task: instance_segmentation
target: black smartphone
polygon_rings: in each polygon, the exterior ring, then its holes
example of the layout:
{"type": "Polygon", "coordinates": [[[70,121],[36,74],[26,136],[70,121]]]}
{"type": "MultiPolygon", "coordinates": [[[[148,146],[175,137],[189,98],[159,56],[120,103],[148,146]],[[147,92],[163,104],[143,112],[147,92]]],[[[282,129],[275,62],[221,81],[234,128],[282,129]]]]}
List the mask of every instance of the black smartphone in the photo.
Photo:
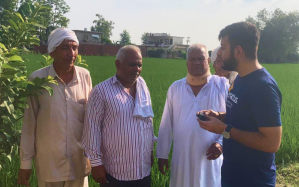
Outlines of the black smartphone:
{"type": "Polygon", "coordinates": [[[199,113],[195,115],[202,121],[207,121],[207,118],[206,118],[204,113],[202,112],[199,113]]]}

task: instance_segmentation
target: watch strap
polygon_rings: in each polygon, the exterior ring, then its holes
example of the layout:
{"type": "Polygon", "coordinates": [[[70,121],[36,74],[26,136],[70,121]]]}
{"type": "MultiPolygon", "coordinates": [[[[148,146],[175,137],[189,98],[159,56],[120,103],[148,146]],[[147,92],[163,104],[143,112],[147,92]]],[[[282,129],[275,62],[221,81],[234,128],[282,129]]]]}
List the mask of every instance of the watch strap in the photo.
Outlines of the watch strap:
{"type": "Polygon", "coordinates": [[[233,127],[234,126],[228,125],[227,126],[225,130],[225,132],[228,132],[229,133],[233,127]]]}

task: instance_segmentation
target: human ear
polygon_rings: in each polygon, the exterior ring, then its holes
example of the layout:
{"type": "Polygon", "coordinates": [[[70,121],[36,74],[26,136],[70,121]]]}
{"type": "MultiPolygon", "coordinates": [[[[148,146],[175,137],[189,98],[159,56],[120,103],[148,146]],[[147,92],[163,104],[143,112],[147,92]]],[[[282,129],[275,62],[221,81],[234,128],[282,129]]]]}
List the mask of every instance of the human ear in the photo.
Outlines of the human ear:
{"type": "Polygon", "coordinates": [[[118,70],[120,66],[120,64],[121,62],[119,60],[115,60],[115,65],[118,70]]]}

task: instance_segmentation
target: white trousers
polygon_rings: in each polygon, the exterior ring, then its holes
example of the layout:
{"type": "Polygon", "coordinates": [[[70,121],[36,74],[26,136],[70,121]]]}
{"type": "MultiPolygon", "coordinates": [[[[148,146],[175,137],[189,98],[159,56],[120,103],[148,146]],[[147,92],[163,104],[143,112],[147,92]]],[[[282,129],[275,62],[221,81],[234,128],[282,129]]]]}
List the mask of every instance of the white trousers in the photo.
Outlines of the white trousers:
{"type": "Polygon", "coordinates": [[[79,179],[78,179],[66,181],[54,182],[47,182],[40,180],[38,180],[38,187],[88,187],[88,177],[83,178],[79,179]]]}

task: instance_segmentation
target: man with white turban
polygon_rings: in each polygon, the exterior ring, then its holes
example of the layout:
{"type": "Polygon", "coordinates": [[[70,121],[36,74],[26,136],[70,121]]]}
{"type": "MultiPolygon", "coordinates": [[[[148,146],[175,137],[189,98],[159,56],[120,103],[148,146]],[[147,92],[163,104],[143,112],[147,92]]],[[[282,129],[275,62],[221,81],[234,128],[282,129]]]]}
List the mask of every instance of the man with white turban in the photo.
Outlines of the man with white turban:
{"type": "Polygon", "coordinates": [[[199,44],[193,44],[187,48],[187,65],[188,73],[186,77],[173,83],[168,90],[165,106],[160,126],[157,148],[157,155],[160,173],[165,174],[165,167],[168,168],[168,158],[172,143],[173,141],[173,151],[171,163],[171,168],[170,187],[217,187],[221,186],[221,167],[223,158],[222,155],[222,136],[201,129],[198,125],[196,113],[201,110],[208,109],[212,109],[220,112],[225,110],[225,103],[228,91],[229,84],[227,78],[211,75],[209,66],[210,60],[206,46],[199,44]]]}
{"type": "Polygon", "coordinates": [[[220,46],[216,48],[212,51],[211,58],[211,63],[215,71],[215,74],[213,75],[217,75],[221,77],[225,77],[229,80],[230,86],[234,81],[238,73],[234,71],[227,71],[222,69],[221,67],[223,62],[221,56],[217,55],[217,53],[221,46],[220,46]]]}
{"type": "Polygon", "coordinates": [[[91,78],[89,72],[85,69],[74,65],[78,54],[78,50],[79,42],[74,32],[63,28],[59,28],[52,31],[48,39],[48,52],[54,60],[52,65],[33,72],[28,79],[32,80],[36,77],[44,78],[50,76],[57,81],[58,85],[52,84],[46,85],[51,87],[55,93],[51,97],[47,91],[41,91],[42,95],[35,97],[28,97],[28,102],[29,108],[25,109],[21,140],[20,153],[21,165],[18,180],[18,184],[29,186],[28,181],[30,177],[32,169],[32,161],[34,158],[37,178],[39,187],[88,187],[88,181],[86,176],[90,173],[90,164],[88,159],[84,156],[81,141],[83,130],[83,122],[85,110],[85,105],[92,87],[91,78]]]}

